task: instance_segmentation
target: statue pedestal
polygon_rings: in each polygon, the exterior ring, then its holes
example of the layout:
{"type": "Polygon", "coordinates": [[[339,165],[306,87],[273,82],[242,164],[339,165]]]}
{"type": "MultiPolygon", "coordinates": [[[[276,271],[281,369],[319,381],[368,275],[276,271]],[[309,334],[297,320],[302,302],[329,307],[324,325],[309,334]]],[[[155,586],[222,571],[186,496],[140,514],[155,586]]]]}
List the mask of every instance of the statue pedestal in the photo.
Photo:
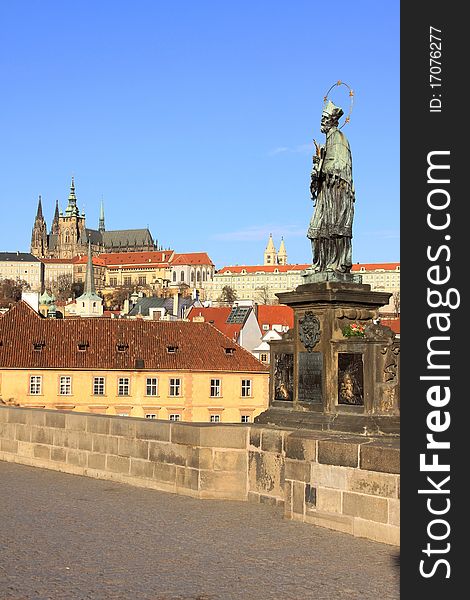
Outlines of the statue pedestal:
{"type": "MultiPolygon", "coordinates": [[[[390,293],[371,291],[370,285],[349,281],[324,280],[319,282],[302,284],[295,291],[277,294],[281,303],[291,306],[294,311],[294,328],[279,341],[271,342],[270,408],[256,418],[256,422],[269,423],[290,427],[306,427],[371,434],[399,434],[399,346],[391,329],[373,323],[379,308],[389,302],[390,293]],[[345,337],[344,333],[363,330],[366,336],[345,337]]],[[[328,276],[328,273],[313,274],[328,276]]]]}

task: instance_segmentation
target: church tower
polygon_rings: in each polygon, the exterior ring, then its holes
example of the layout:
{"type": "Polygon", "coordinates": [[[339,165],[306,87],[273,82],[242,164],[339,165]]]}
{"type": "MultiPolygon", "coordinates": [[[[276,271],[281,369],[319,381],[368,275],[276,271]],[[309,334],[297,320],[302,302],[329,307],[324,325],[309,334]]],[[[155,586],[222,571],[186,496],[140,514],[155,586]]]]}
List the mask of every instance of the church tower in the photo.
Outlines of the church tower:
{"type": "Polygon", "coordinates": [[[77,204],[77,199],[75,193],[74,177],[72,177],[70,192],[66,209],[64,215],[58,217],[59,229],[59,247],[60,249],[58,258],[71,258],[77,255],[82,248],[81,239],[85,232],[85,215],[80,213],[77,204]]]}
{"type": "Polygon", "coordinates": [[[47,241],[47,228],[45,220],[43,216],[42,207],[42,199],[39,195],[37,212],[32,232],[31,245],[31,254],[39,258],[45,258],[47,255],[48,242],[47,241]]]}
{"type": "Polygon", "coordinates": [[[273,242],[272,235],[273,234],[270,234],[267,246],[264,252],[264,265],[273,265],[277,264],[277,255],[275,247],[273,242]]]}
{"type": "Polygon", "coordinates": [[[280,247],[277,256],[277,263],[280,265],[287,265],[287,253],[284,241],[282,236],[280,247]]]}
{"type": "Polygon", "coordinates": [[[89,240],[88,245],[88,257],[84,291],[82,295],[76,299],[76,312],[77,316],[86,317],[99,317],[103,315],[103,299],[96,293],[91,248],[91,243],[89,240]]]}

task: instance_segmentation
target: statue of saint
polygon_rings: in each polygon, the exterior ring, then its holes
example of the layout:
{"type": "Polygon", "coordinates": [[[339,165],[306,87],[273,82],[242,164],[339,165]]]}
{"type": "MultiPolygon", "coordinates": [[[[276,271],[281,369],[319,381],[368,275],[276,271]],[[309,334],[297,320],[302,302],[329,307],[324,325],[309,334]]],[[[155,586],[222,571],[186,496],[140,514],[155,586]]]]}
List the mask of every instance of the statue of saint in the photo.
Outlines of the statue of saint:
{"type": "Polygon", "coordinates": [[[347,138],[338,128],[338,123],[344,111],[329,100],[322,112],[321,131],[326,134],[326,143],[320,147],[315,141],[316,153],[313,157],[313,164],[310,187],[311,195],[315,208],[308,230],[307,237],[311,240],[313,259],[311,270],[315,272],[326,272],[349,273],[352,266],[352,249],[351,245],[355,195],[352,177],[352,160],[350,148],[347,138]]]}

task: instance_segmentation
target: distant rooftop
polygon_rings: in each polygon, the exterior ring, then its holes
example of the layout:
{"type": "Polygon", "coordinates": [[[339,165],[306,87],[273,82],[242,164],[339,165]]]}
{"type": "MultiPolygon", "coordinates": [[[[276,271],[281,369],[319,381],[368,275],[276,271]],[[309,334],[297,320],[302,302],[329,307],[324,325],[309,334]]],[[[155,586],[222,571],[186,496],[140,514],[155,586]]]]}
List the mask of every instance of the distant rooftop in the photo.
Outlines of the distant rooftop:
{"type": "Polygon", "coordinates": [[[40,262],[38,258],[33,255],[29,253],[13,252],[0,252],[0,261],[21,262],[40,262]]]}

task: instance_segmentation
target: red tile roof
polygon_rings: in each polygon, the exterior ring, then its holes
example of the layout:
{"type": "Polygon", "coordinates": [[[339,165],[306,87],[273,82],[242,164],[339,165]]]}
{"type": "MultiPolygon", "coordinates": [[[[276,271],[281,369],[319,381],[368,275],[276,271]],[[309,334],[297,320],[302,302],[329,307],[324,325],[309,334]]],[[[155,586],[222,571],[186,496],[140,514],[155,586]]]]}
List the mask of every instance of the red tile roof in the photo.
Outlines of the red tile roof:
{"type": "MultiPolygon", "coordinates": [[[[301,271],[306,269],[311,265],[307,264],[292,264],[288,265],[246,265],[226,266],[217,271],[218,274],[230,274],[228,273],[239,274],[244,270],[248,273],[272,273],[276,270],[282,273],[290,271],[301,271]]],[[[400,263],[366,263],[362,264],[357,263],[352,266],[352,271],[360,271],[361,267],[364,267],[366,271],[373,271],[378,269],[391,270],[395,271],[400,267],[400,263]]]]}
{"type": "Polygon", "coordinates": [[[25,302],[21,301],[0,318],[0,369],[51,369],[136,370],[136,359],[144,359],[144,370],[187,370],[200,371],[267,372],[266,367],[247,351],[235,344],[210,324],[178,321],[157,321],[98,318],[47,319],[40,316],[25,302]],[[124,352],[117,351],[117,343],[128,345],[124,352]],[[78,350],[78,343],[88,343],[87,349],[83,351],[78,350]],[[177,352],[171,353],[167,351],[167,346],[178,346],[177,352]],[[34,350],[34,343],[44,343],[42,350],[34,350]],[[225,348],[235,348],[233,354],[226,353],[225,348]]]}
{"type": "Polygon", "coordinates": [[[216,272],[219,274],[230,274],[228,273],[239,274],[244,270],[248,273],[272,273],[277,269],[281,274],[290,271],[302,271],[309,267],[309,264],[293,264],[291,265],[241,265],[224,267],[216,272]]]}
{"type": "Polygon", "coordinates": [[[75,263],[77,257],[72,257],[74,258],[61,258],[63,259],[55,258],[41,258],[39,259],[42,263],[47,264],[74,264],[74,261],[75,263]]]}
{"type": "Polygon", "coordinates": [[[293,329],[294,325],[294,312],[291,307],[284,305],[258,305],[257,310],[257,317],[260,328],[262,329],[263,325],[269,325],[270,330],[273,325],[283,325],[293,329]]]}
{"type": "Polygon", "coordinates": [[[235,341],[238,339],[241,330],[244,324],[239,324],[225,323],[231,311],[231,307],[207,307],[200,308],[196,307],[192,307],[188,313],[188,317],[191,321],[195,318],[200,317],[204,317],[204,321],[211,324],[229,338],[235,341]]]}
{"type": "MultiPolygon", "coordinates": [[[[94,256],[93,255],[92,260],[93,265],[100,266],[106,266],[106,263],[102,256],[94,256]]],[[[88,258],[87,254],[82,256],[78,256],[73,259],[74,264],[87,264],[88,258]]]]}
{"type": "Polygon", "coordinates": [[[100,258],[104,260],[106,265],[137,265],[150,264],[163,263],[167,262],[174,253],[172,250],[164,250],[162,251],[140,252],[106,253],[100,254],[100,258]]]}
{"type": "Polygon", "coordinates": [[[361,268],[363,268],[367,271],[384,270],[389,271],[393,271],[399,270],[400,264],[399,262],[395,262],[391,263],[358,263],[352,265],[352,271],[360,271],[361,268]]]}
{"type": "Polygon", "coordinates": [[[171,265],[199,265],[214,266],[214,265],[207,253],[203,252],[197,253],[184,253],[174,254],[172,259],[170,261],[171,265]]]}

